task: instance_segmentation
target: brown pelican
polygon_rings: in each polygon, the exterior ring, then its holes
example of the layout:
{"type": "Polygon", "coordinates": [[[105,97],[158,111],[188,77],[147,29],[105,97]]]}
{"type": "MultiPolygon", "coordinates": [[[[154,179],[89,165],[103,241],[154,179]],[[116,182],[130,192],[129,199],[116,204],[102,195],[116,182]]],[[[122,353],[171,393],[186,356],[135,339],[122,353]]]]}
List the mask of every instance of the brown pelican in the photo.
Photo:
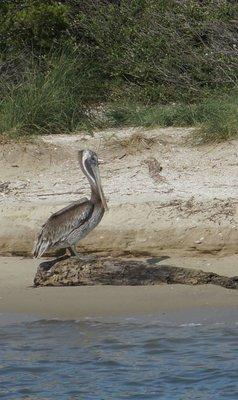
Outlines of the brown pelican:
{"type": "Polygon", "coordinates": [[[99,160],[96,153],[90,150],[84,150],[78,152],[80,166],[83,172],[87,177],[91,187],[91,197],[89,201],[86,197],[72,203],[68,206],[51,215],[42,227],[38,237],[34,252],[34,257],[41,257],[43,253],[50,249],[69,248],[72,254],[78,256],[76,249],[76,244],[98,225],[107,209],[107,205],[101,184],[100,174],[98,164],[103,160],[99,160]]]}

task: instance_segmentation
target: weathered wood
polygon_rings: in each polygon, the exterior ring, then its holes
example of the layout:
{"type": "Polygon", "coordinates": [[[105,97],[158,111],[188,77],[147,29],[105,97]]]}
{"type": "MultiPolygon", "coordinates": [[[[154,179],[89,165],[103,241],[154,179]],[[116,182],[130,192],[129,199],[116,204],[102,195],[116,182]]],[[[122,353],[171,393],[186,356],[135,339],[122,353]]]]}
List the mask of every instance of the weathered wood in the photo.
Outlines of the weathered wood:
{"type": "Polygon", "coordinates": [[[146,261],[137,261],[130,259],[97,258],[93,257],[83,260],[79,260],[75,258],[69,258],[66,256],[59,259],[41,263],[37,271],[34,281],[35,286],[67,286],[90,285],[154,285],[166,283],[167,284],[187,284],[191,285],[212,284],[218,285],[227,288],[238,289],[238,277],[231,277],[221,276],[212,272],[206,272],[199,270],[178,267],[162,264],[157,264],[155,260],[151,259],[146,261]]]}

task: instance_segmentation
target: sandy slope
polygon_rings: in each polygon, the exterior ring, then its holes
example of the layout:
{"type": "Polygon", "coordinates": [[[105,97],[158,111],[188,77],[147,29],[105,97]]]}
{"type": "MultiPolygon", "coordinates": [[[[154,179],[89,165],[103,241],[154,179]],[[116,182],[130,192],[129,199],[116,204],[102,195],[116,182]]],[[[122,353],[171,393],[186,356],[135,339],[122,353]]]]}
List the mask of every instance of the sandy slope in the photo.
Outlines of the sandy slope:
{"type": "Polygon", "coordinates": [[[142,253],[158,254],[175,251],[194,254],[210,253],[231,254],[237,252],[238,232],[238,209],[237,205],[238,173],[238,141],[234,141],[206,146],[193,146],[186,140],[192,129],[176,128],[145,130],[137,128],[101,132],[92,137],[86,134],[71,136],[59,135],[43,137],[32,143],[9,143],[1,146],[0,167],[1,174],[0,183],[0,254],[30,254],[36,233],[50,213],[89,192],[87,181],[78,168],[76,155],[77,149],[88,148],[96,149],[106,162],[101,168],[102,179],[110,209],[94,232],[81,242],[81,249],[87,251],[100,251],[124,253],[131,252],[135,254],[142,253]]]}

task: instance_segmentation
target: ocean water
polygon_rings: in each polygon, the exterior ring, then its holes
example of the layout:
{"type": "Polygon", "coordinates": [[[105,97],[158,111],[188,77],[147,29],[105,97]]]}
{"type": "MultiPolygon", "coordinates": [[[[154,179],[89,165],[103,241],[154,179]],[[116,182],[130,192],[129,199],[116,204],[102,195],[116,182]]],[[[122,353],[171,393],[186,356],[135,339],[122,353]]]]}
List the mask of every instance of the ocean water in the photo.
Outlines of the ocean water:
{"type": "Polygon", "coordinates": [[[16,321],[0,315],[0,399],[28,399],[32,400],[47,399],[81,399],[85,400],[156,399],[176,400],[199,399],[238,399],[238,323],[233,317],[228,321],[219,318],[208,321],[202,318],[191,321],[187,318],[169,318],[162,316],[144,318],[90,319],[79,321],[39,320],[28,318],[16,321]]]}

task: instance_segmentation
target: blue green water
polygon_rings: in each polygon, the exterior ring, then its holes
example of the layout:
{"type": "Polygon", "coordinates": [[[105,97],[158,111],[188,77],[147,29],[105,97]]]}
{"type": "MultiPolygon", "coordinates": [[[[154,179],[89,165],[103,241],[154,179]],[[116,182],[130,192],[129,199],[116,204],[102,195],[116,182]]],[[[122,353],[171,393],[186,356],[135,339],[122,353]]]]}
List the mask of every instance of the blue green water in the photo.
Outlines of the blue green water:
{"type": "Polygon", "coordinates": [[[0,399],[71,399],[99,400],[122,399],[166,399],[170,400],[205,399],[238,399],[238,325],[236,321],[199,322],[179,321],[167,321],[166,317],[152,317],[148,318],[130,318],[75,321],[41,320],[4,323],[0,324],[0,399]]]}

